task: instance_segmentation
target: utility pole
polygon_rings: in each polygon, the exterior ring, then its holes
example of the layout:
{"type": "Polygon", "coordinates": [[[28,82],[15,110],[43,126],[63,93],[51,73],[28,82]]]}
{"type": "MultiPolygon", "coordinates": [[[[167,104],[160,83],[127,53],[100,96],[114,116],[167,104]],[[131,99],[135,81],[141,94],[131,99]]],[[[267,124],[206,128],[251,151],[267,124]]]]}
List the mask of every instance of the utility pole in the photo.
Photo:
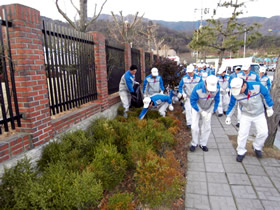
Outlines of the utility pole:
{"type": "Polygon", "coordinates": [[[245,29],[244,38],[244,45],[243,58],[247,57],[246,56],[246,31],[245,29]]]}

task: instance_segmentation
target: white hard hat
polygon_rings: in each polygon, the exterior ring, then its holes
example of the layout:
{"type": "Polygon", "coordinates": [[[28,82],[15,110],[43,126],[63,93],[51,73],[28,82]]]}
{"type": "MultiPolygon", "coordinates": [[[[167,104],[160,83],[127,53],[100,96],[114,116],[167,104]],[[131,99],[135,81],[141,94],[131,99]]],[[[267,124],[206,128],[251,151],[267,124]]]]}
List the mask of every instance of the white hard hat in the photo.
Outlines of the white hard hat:
{"type": "Polygon", "coordinates": [[[242,64],[241,70],[246,70],[244,71],[249,70],[250,66],[250,64],[244,64],[243,66],[242,64]]]}
{"type": "Polygon", "coordinates": [[[226,71],[226,66],[224,66],[222,65],[219,69],[217,73],[217,74],[221,74],[226,71]]]}
{"type": "Polygon", "coordinates": [[[185,72],[193,72],[194,70],[194,66],[192,65],[188,65],[187,67],[187,71],[185,72]]]}
{"type": "Polygon", "coordinates": [[[174,106],[173,108],[172,104],[169,105],[169,110],[172,111],[174,110],[174,106]]]}
{"type": "Polygon", "coordinates": [[[260,66],[259,72],[265,73],[266,72],[266,68],[262,66],[261,68],[260,66]]]}
{"type": "Polygon", "coordinates": [[[202,68],[203,66],[203,64],[199,63],[197,65],[198,68],[202,68]]]}
{"type": "Polygon", "coordinates": [[[217,84],[218,80],[216,76],[212,75],[211,75],[207,77],[206,80],[206,84],[208,91],[213,92],[215,92],[217,89],[217,84]]]}
{"type": "Polygon", "coordinates": [[[151,69],[151,72],[152,76],[158,76],[159,74],[158,73],[158,69],[154,67],[154,68],[151,69]]]}
{"type": "Polygon", "coordinates": [[[151,101],[151,98],[150,97],[146,97],[143,99],[144,107],[143,105],[144,108],[148,108],[151,101]]]}
{"type": "Polygon", "coordinates": [[[237,77],[238,78],[233,78],[230,84],[232,91],[232,95],[236,96],[239,95],[243,84],[243,80],[242,79],[237,77]]]}
{"type": "Polygon", "coordinates": [[[208,75],[208,73],[206,72],[202,72],[202,78],[206,78],[208,75]]]}

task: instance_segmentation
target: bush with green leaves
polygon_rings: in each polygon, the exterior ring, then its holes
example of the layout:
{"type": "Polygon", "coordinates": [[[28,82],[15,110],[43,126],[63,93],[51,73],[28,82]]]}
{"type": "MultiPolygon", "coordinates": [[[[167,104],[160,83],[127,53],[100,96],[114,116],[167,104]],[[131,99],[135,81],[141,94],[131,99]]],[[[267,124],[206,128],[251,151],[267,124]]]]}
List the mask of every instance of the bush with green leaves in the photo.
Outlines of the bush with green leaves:
{"type": "Polygon", "coordinates": [[[42,172],[46,166],[47,168],[49,163],[55,163],[61,161],[65,163],[70,170],[81,170],[87,166],[93,160],[94,156],[94,151],[95,145],[93,141],[90,141],[88,136],[86,132],[81,130],[79,130],[72,133],[68,133],[62,136],[60,140],[49,143],[44,149],[41,158],[38,162],[38,166],[42,172]]]}
{"type": "Polygon", "coordinates": [[[135,209],[135,203],[133,201],[133,194],[131,193],[118,193],[114,194],[110,197],[106,206],[104,209],[109,210],[131,210],[135,209]]]}
{"type": "Polygon", "coordinates": [[[94,173],[96,178],[100,180],[101,180],[103,187],[107,190],[111,190],[122,181],[125,175],[127,166],[122,154],[117,151],[117,147],[113,145],[100,143],[96,148],[95,155],[95,157],[90,166],[90,168],[94,173]]]}
{"type": "Polygon", "coordinates": [[[37,209],[71,209],[96,208],[102,198],[103,194],[103,190],[101,182],[96,180],[94,173],[89,170],[84,170],[80,173],[71,171],[66,168],[63,162],[58,162],[54,163],[50,163],[43,173],[38,182],[36,182],[31,185],[31,189],[29,193],[31,198],[32,203],[36,204],[37,209]]]}
{"type": "Polygon", "coordinates": [[[31,160],[24,157],[23,159],[17,162],[17,164],[9,169],[5,169],[3,176],[1,177],[0,192],[0,208],[7,209],[30,209],[32,206],[29,193],[32,187],[32,183],[37,181],[38,177],[37,176],[37,172],[31,164],[31,160]]]}

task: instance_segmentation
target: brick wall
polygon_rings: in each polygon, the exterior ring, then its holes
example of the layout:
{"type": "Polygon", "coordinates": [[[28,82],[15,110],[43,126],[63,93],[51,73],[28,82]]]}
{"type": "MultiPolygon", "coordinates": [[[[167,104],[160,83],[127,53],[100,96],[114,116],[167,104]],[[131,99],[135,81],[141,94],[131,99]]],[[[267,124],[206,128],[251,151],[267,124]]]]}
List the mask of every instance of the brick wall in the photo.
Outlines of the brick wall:
{"type": "MultiPolygon", "coordinates": [[[[13,26],[9,28],[12,58],[15,69],[15,75],[16,87],[20,113],[23,114],[22,123],[22,127],[17,127],[15,134],[0,141],[0,163],[50,140],[55,135],[65,131],[65,130],[89,117],[106,110],[112,106],[120,102],[119,93],[108,95],[107,72],[105,46],[105,36],[98,32],[89,32],[93,37],[94,43],[95,70],[96,72],[97,100],[91,102],[83,105],[79,108],[51,117],[50,113],[47,80],[44,65],[44,53],[43,49],[40,12],[34,9],[18,4],[0,6],[0,15],[3,20],[2,8],[6,8],[9,22],[10,20],[13,26]]],[[[131,52],[130,43],[125,44],[125,65],[126,71],[131,66],[131,52]]],[[[141,58],[141,70],[142,78],[144,78],[145,68],[145,62],[144,51],[140,48],[141,58]]]]}

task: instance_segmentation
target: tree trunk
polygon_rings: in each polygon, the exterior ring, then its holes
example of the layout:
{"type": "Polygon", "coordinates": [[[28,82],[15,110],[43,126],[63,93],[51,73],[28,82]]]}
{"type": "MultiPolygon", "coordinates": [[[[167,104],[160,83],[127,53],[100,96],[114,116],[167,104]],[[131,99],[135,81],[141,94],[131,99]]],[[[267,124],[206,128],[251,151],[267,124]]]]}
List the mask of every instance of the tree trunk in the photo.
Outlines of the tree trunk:
{"type": "Polygon", "coordinates": [[[80,0],[80,18],[79,23],[80,23],[79,25],[80,31],[85,32],[86,28],[87,27],[85,27],[88,20],[87,19],[88,15],[87,17],[87,0],[80,0]]]}
{"type": "Polygon", "coordinates": [[[220,51],[219,53],[219,57],[218,66],[214,68],[216,68],[216,70],[217,72],[219,68],[220,68],[222,64],[222,60],[224,55],[224,51],[220,51]]]}
{"type": "MultiPolygon", "coordinates": [[[[277,133],[277,130],[280,118],[280,68],[279,70],[280,66],[278,62],[274,75],[273,84],[270,93],[274,103],[273,107],[274,113],[272,117],[268,118],[267,117],[268,131],[268,138],[266,139],[265,146],[270,147],[271,147],[274,145],[274,141],[277,133]]],[[[279,57],[278,55],[278,59],[279,61],[279,57]]]]}

